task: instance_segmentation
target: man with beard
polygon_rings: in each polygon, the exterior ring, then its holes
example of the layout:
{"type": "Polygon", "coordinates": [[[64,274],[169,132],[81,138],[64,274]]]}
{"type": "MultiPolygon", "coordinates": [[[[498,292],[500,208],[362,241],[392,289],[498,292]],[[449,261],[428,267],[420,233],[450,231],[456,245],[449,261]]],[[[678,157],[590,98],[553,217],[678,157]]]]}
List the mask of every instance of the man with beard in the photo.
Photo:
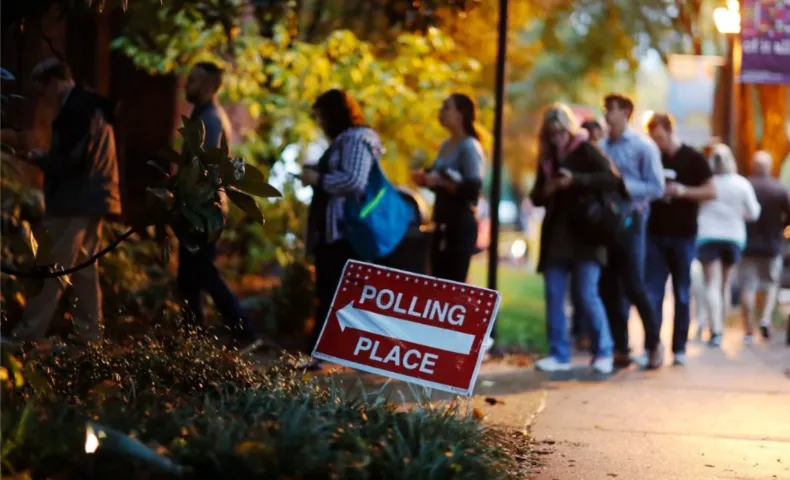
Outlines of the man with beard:
{"type": "MultiPolygon", "coordinates": [[[[205,239],[199,246],[198,252],[191,252],[182,244],[179,249],[178,288],[195,323],[202,325],[204,321],[201,295],[204,290],[211,295],[217,309],[239,346],[248,349],[259,347],[261,343],[251,326],[247,317],[237,299],[221,276],[215,264],[217,253],[217,244],[205,239]]],[[[216,98],[222,83],[222,71],[217,65],[207,62],[202,62],[195,65],[190,72],[186,82],[185,91],[187,101],[194,106],[190,119],[200,119],[205,128],[204,148],[220,148],[223,136],[229,144],[232,133],[229,119],[216,98]]]]}

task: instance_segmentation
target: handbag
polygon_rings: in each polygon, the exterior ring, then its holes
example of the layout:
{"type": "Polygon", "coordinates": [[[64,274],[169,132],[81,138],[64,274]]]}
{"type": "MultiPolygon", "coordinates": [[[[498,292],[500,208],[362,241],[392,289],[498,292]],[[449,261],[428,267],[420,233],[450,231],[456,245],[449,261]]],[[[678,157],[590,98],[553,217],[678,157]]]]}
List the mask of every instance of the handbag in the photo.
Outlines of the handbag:
{"type": "Polygon", "coordinates": [[[572,213],[572,223],[577,230],[579,236],[586,244],[610,246],[617,243],[623,234],[633,223],[632,210],[630,206],[630,200],[619,192],[615,191],[599,191],[580,196],[572,213]]]}
{"type": "Polygon", "coordinates": [[[374,158],[364,192],[356,197],[347,197],[344,203],[344,225],[348,240],[360,260],[370,262],[383,258],[392,253],[405,236],[409,227],[414,219],[414,211],[388,180],[381,169],[378,159],[374,158]]]}

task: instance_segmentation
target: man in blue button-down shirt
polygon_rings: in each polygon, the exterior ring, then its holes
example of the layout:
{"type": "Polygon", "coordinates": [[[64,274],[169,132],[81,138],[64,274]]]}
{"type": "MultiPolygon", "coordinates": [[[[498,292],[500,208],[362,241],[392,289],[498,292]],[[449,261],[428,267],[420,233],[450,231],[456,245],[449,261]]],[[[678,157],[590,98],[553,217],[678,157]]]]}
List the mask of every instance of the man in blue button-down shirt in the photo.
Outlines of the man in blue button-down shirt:
{"type": "Polygon", "coordinates": [[[601,147],[619,169],[632,201],[632,221],[628,230],[620,241],[609,249],[608,264],[602,273],[600,284],[602,298],[606,307],[615,346],[615,366],[624,367],[630,364],[628,337],[628,320],[631,303],[637,307],[645,330],[645,349],[648,357],[644,362],[648,368],[660,368],[663,363],[663,348],[660,342],[656,316],[644,285],[645,229],[651,201],[664,195],[663,169],[659,150],[651,140],[629,128],[628,124],[633,113],[634,105],[631,99],[622,94],[610,94],[604,100],[606,121],[610,128],[610,136],[601,142],[601,147]]]}

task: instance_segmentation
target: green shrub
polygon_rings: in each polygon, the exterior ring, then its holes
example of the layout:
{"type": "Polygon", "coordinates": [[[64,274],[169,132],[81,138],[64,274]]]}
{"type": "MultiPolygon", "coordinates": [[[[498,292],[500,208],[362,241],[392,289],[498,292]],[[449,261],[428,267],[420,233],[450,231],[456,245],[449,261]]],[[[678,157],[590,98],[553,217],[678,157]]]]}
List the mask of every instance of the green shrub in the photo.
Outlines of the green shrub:
{"type": "Polygon", "coordinates": [[[351,396],[293,368],[291,359],[286,358],[262,371],[235,353],[218,347],[214,341],[196,332],[160,338],[155,334],[130,348],[104,343],[79,352],[60,351],[28,362],[25,371],[37,380],[17,389],[9,379],[3,386],[2,419],[4,473],[27,471],[36,479],[57,475],[67,478],[151,478],[142,466],[101,448],[91,456],[84,452],[86,420],[126,432],[187,468],[187,478],[346,478],[373,479],[506,478],[514,462],[502,448],[498,433],[469,418],[461,417],[456,407],[442,408],[419,406],[405,411],[375,395],[351,396]],[[22,426],[20,441],[7,450],[6,443],[22,426]]]}

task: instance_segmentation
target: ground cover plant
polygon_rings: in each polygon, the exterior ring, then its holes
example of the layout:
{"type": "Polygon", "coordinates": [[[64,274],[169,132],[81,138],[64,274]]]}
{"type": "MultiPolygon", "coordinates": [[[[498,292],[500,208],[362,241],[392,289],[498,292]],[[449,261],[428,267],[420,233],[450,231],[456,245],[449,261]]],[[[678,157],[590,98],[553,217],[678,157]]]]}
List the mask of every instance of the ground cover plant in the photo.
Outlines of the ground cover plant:
{"type": "Polygon", "coordinates": [[[4,355],[2,371],[2,431],[3,475],[17,474],[22,478],[102,478],[125,479],[177,477],[99,443],[95,454],[86,453],[86,423],[92,422],[130,435],[182,468],[181,478],[375,478],[379,479],[510,478],[518,465],[503,445],[508,437],[463,414],[457,403],[440,407],[421,405],[406,410],[373,392],[352,396],[293,367],[288,357],[265,368],[259,368],[235,352],[219,347],[215,340],[197,331],[184,331],[174,336],[169,329],[164,336],[155,332],[130,347],[106,342],[81,350],[54,350],[19,359],[4,355]]]}

